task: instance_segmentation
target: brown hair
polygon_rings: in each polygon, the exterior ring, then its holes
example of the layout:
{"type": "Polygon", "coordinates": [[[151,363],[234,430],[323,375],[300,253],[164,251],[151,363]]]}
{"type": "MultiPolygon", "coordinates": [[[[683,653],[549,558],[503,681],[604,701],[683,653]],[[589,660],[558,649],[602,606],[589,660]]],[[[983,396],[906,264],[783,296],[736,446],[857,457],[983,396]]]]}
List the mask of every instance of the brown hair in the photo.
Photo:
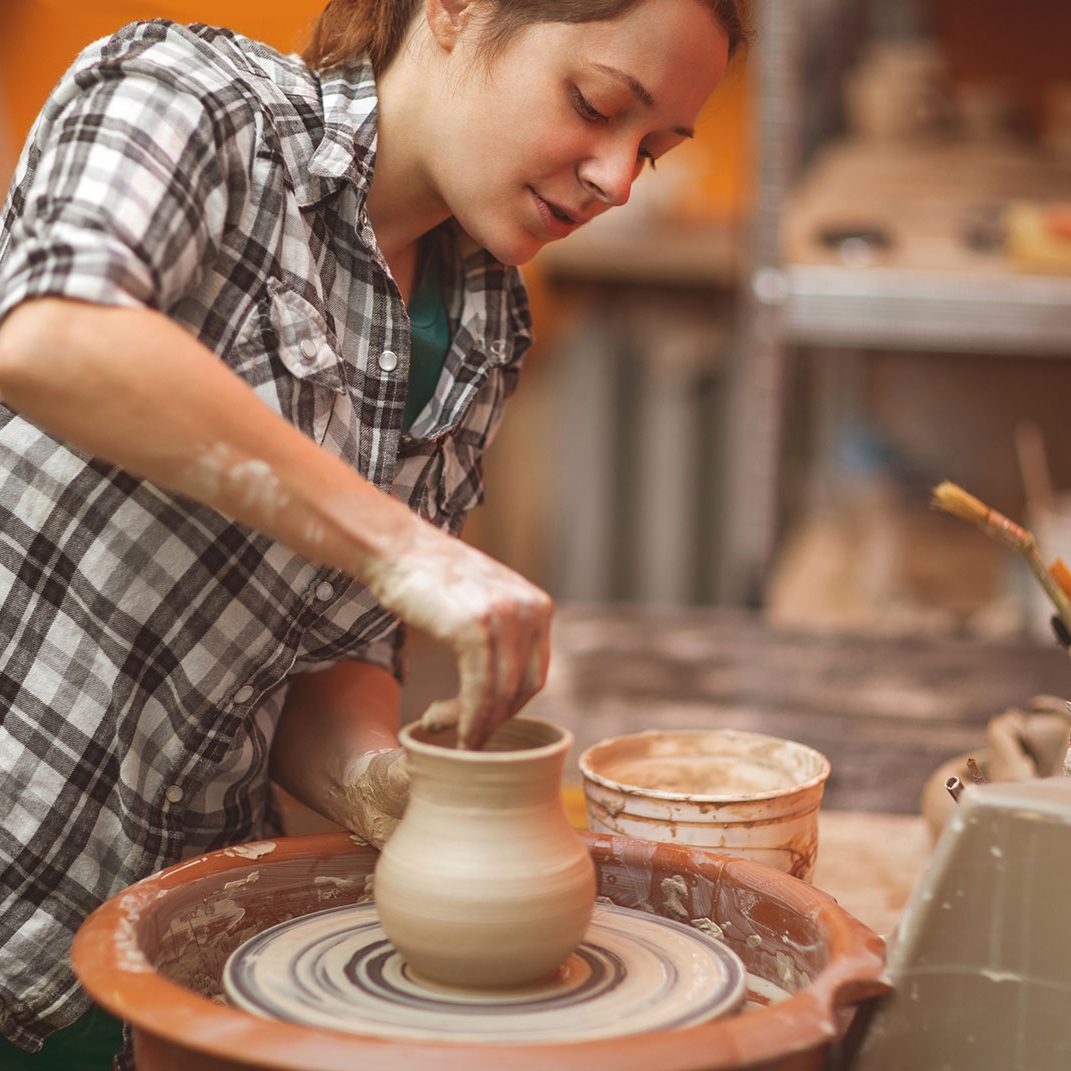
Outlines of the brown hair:
{"type": "MultiPolygon", "coordinates": [[[[367,53],[375,71],[380,73],[395,56],[421,0],[330,0],[315,24],[310,42],[302,54],[309,67],[321,70],[352,61],[367,53]]],[[[615,19],[630,10],[640,0],[494,0],[496,11],[483,44],[488,54],[493,55],[526,25],[542,22],[580,23],[615,19]]],[[[709,6],[713,16],[728,36],[730,58],[748,38],[741,11],[741,0],[700,0],[709,6]]]]}

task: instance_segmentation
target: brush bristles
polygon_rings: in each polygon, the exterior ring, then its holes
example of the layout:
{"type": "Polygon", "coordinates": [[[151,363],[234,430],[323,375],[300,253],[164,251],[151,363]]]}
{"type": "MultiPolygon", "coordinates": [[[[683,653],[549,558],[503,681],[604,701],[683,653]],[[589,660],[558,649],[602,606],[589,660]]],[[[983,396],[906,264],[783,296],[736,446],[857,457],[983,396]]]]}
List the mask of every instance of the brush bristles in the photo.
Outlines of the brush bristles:
{"type": "Polygon", "coordinates": [[[933,504],[938,507],[964,520],[981,525],[986,524],[990,511],[989,507],[957,485],[949,481],[944,481],[933,490],[933,504]]]}
{"type": "Polygon", "coordinates": [[[990,508],[955,484],[945,481],[933,490],[933,504],[951,514],[976,525],[993,538],[1012,548],[1020,554],[1054,606],[1061,621],[1071,635],[1071,599],[1043,563],[1032,533],[997,511],[990,508]]]}
{"type": "Polygon", "coordinates": [[[1034,537],[1030,532],[998,511],[989,507],[954,483],[945,480],[933,490],[933,504],[951,514],[982,528],[996,539],[1023,553],[1029,553],[1034,546],[1034,537]]]}

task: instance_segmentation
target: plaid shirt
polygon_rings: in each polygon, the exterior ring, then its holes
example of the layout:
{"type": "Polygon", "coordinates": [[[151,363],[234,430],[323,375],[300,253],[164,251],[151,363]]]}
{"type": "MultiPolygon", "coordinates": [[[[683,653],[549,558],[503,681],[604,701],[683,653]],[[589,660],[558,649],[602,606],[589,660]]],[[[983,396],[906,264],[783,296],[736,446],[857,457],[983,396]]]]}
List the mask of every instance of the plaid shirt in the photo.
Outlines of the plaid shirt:
{"type": "MultiPolygon", "coordinates": [[[[531,334],[528,308],[519,276],[476,247],[453,224],[443,226],[455,254],[446,292],[453,338],[436,394],[406,435],[401,429],[410,355],[408,316],[376,244],[363,206],[375,162],[376,96],[370,67],[339,68],[320,78],[300,62],[229,32],[157,21],[132,25],[85,51],[55,90],[31,134],[0,224],[0,318],[23,300],[49,295],[161,310],[212,349],[276,412],[436,525],[455,533],[481,496],[481,457],[516,381],[531,334]]],[[[0,1031],[28,1050],[89,1007],[67,964],[71,936],[89,911],[127,884],[183,857],[274,832],[266,757],[290,674],[357,658],[397,669],[400,626],[363,588],[336,571],[315,567],[268,538],[54,439],[0,405],[0,1031]]]]}

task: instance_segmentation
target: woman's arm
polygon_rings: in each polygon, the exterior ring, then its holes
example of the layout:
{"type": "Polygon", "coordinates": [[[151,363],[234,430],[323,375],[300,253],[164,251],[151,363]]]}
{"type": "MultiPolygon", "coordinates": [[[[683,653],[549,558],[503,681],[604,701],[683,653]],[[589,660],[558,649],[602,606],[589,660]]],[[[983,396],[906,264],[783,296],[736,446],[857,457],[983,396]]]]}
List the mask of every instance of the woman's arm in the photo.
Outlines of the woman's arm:
{"type": "Polygon", "coordinates": [[[342,662],[325,671],[293,676],[272,744],[270,766],[272,778],[290,794],[325,817],[352,830],[380,847],[402,814],[407,796],[408,782],[398,743],[400,688],[392,674],[370,663],[342,662]]]}
{"type": "Polygon", "coordinates": [[[397,500],[379,490],[263,404],[253,391],[206,347],[164,315],[146,308],[105,307],[63,299],[44,298],[20,304],[0,325],[0,399],[51,434],[172,491],[192,498],[277,539],[308,560],[345,571],[365,584],[386,609],[452,647],[458,657],[461,686],[457,699],[434,705],[425,717],[436,723],[458,722],[463,746],[480,747],[495,725],[516,712],[543,684],[549,652],[550,598],[507,568],[429,525],[397,500]]]}

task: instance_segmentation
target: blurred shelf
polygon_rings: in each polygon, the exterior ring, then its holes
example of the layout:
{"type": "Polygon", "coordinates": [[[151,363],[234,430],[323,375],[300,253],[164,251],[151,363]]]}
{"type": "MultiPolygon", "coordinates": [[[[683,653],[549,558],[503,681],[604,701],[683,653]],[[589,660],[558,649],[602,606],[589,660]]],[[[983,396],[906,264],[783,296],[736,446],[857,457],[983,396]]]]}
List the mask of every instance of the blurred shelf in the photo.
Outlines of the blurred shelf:
{"type": "Polygon", "coordinates": [[[1071,356],[1071,278],[1015,274],[1011,271],[977,274],[967,272],[906,270],[882,267],[859,268],[794,264],[786,267],[787,293],[785,330],[791,342],[810,345],[1032,355],[1071,356]]]}
{"type": "Polygon", "coordinates": [[[1071,356],[1071,275],[1042,275],[1025,271],[1003,252],[1002,213],[1011,202],[1066,199],[1071,188],[1071,164],[1007,141],[955,141],[914,144],[849,139],[826,148],[793,194],[785,217],[784,329],[789,342],[835,346],[1059,356],[1071,356]],[[875,231],[885,243],[869,248],[865,241],[842,247],[830,234],[875,231]]]}

